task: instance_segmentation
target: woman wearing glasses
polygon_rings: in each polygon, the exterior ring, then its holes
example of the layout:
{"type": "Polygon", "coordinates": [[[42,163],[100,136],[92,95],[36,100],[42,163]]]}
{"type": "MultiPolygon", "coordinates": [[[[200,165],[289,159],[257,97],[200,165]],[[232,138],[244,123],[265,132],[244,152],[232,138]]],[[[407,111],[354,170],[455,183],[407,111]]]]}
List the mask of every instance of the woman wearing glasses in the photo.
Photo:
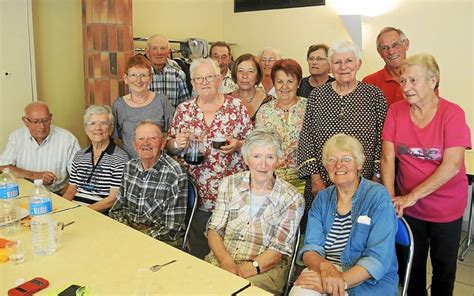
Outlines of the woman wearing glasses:
{"type": "Polygon", "coordinates": [[[204,235],[206,224],[214,209],[219,183],[225,177],[244,170],[245,164],[240,149],[252,126],[247,110],[241,101],[230,96],[219,93],[221,78],[219,69],[212,59],[199,59],[192,62],[190,69],[193,87],[196,93],[194,98],[179,105],[168,133],[169,137],[167,148],[170,153],[175,154],[185,153],[190,143],[191,135],[199,135],[202,142],[204,158],[202,162],[189,165],[188,170],[189,175],[195,181],[199,196],[198,205],[199,209],[196,211],[191,228],[190,237],[190,252],[200,259],[209,253],[207,239],[204,235]],[[217,148],[212,147],[213,141],[219,138],[219,142],[225,142],[224,146],[217,148]]]}
{"type": "Polygon", "coordinates": [[[314,88],[330,82],[334,81],[333,77],[329,76],[329,63],[327,58],[329,47],[324,44],[318,44],[316,45],[311,45],[307,52],[307,56],[308,68],[310,75],[302,79],[298,89],[297,95],[303,97],[308,98],[310,93],[314,88]]]}
{"type": "Polygon", "coordinates": [[[148,89],[151,82],[152,67],[149,61],[143,55],[137,55],[132,57],[128,60],[124,77],[125,82],[128,86],[130,93],[122,97],[117,98],[112,105],[113,114],[115,118],[113,137],[121,144],[124,150],[133,158],[138,157],[133,145],[134,133],[136,127],[141,121],[150,120],[156,123],[161,127],[163,131],[168,131],[174,113],[174,109],[165,95],[153,92],[148,89]]]}
{"type": "Polygon", "coordinates": [[[398,291],[397,261],[395,253],[395,236],[397,229],[396,215],[388,191],[380,184],[361,177],[363,167],[366,159],[362,145],[356,138],[343,134],[335,134],[322,147],[322,163],[330,179],[334,185],[318,193],[309,213],[304,245],[299,254],[307,267],[298,278],[290,294],[292,296],[304,295],[308,296],[329,295],[339,296],[350,295],[376,296],[380,295],[395,296],[398,291]]]}
{"type": "Polygon", "coordinates": [[[232,78],[238,86],[238,89],[232,93],[232,96],[241,100],[242,104],[246,107],[252,121],[255,121],[256,115],[262,105],[274,99],[274,97],[265,93],[261,88],[256,88],[262,79],[262,72],[260,66],[256,57],[251,54],[243,54],[237,58],[233,65],[231,73],[232,78]]]}
{"type": "Polygon", "coordinates": [[[260,85],[266,93],[275,97],[276,95],[275,89],[273,86],[273,82],[271,78],[271,71],[273,66],[275,62],[281,58],[279,52],[274,49],[268,47],[263,49],[262,49],[258,55],[259,62],[263,73],[263,77],[260,85]]]}
{"type": "MultiPolygon", "coordinates": [[[[299,178],[306,178],[305,197],[306,203],[306,214],[309,208],[316,193],[331,184],[330,180],[323,165],[321,152],[321,148],[328,138],[337,133],[343,132],[355,137],[362,143],[367,159],[361,171],[362,176],[368,179],[378,178],[380,173],[381,135],[387,108],[386,102],[382,92],[374,86],[358,81],[356,75],[362,63],[359,49],[349,41],[340,41],[331,47],[328,52],[331,71],[335,77],[335,81],[323,85],[313,90],[309,97],[303,125],[300,135],[297,158],[299,167],[299,178]]],[[[302,218],[302,228],[306,227],[306,215],[302,218]]]]}
{"type": "Polygon", "coordinates": [[[88,206],[93,209],[100,212],[107,212],[112,206],[115,201],[116,195],[121,184],[122,174],[125,164],[129,159],[127,153],[113,143],[110,138],[113,128],[114,117],[109,106],[92,105],[85,111],[84,120],[84,125],[85,131],[91,142],[90,146],[77,152],[73,160],[71,170],[68,189],[63,196],[65,199],[72,200],[88,206]]]}

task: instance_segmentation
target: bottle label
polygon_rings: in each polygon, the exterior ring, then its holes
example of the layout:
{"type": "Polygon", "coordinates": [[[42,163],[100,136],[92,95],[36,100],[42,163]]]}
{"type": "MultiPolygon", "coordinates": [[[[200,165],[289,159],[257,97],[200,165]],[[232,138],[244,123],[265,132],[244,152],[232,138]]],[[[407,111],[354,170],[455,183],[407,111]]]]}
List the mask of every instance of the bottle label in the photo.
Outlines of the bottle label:
{"type": "Polygon", "coordinates": [[[52,203],[50,199],[46,199],[46,200],[40,203],[30,203],[29,206],[29,211],[31,216],[34,216],[46,214],[52,211],[52,203]]]}
{"type": "Polygon", "coordinates": [[[18,184],[12,183],[14,184],[8,184],[5,186],[0,187],[0,198],[5,199],[6,199],[18,196],[19,195],[19,191],[18,184]]]}

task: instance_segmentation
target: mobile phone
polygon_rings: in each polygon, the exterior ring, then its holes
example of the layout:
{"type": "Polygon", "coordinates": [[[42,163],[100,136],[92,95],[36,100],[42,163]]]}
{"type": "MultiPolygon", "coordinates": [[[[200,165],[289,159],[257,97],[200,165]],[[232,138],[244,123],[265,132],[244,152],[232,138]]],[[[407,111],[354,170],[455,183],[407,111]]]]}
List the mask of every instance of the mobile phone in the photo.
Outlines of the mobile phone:
{"type": "Polygon", "coordinates": [[[37,292],[49,286],[49,282],[45,279],[40,277],[37,277],[9,290],[8,291],[8,296],[25,296],[32,295],[37,292]]]}

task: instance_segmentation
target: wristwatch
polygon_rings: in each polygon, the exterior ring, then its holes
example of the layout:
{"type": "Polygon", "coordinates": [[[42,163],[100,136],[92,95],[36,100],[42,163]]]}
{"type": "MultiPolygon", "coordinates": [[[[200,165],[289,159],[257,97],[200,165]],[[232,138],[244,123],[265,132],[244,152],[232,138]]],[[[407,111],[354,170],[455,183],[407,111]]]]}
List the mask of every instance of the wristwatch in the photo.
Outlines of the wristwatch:
{"type": "Polygon", "coordinates": [[[252,261],[252,266],[256,268],[257,274],[260,274],[260,270],[259,263],[256,261],[252,261]]]}

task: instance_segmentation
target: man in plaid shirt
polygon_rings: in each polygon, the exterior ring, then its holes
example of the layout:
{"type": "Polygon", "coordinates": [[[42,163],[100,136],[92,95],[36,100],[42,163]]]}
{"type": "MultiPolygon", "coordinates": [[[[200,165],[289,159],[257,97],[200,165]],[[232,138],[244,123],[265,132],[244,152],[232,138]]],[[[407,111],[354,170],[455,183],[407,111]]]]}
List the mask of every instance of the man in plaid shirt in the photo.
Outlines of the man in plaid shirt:
{"type": "Polygon", "coordinates": [[[166,140],[158,125],[150,121],[144,121],[138,125],[135,131],[134,145],[139,157],[128,162],[125,167],[121,186],[115,203],[110,211],[109,216],[146,234],[159,240],[174,246],[180,246],[180,230],[185,218],[187,201],[187,173],[175,160],[162,151],[166,140]]]}
{"type": "Polygon", "coordinates": [[[153,66],[153,76],[149,88],[152,91],[166,95],[175,109],[181,103],[190,99],[190,92],[187,86],[185,73],[176,65],[171,63],[171,62],[168,58],[170,51],[169,41],[165,37],[158,35],[153,35],[148,40],[147,45],[145,50],[146,56],[149,59],[153,66]]]}

